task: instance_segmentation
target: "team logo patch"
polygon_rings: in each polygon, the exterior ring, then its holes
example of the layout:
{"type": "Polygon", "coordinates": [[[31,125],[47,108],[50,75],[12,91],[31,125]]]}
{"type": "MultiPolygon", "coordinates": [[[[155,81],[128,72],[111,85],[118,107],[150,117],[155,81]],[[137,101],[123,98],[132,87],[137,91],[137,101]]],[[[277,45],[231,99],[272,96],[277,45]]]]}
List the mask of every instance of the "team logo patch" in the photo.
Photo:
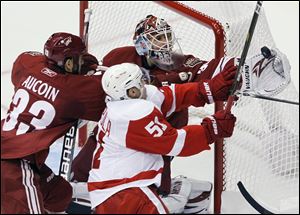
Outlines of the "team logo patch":
{"type": "Polygon", "coordinates": [[[72,39],[70,36],[60,41],[59,44],[62,45],[68,46],[72,41],[72,39]]]}
{"type": "Polygon", "coordinates": [[[189,58],[185,61],[184,66],[187,67],[194,67],[196,65],[201,63],[201,60],[198,58],[193,57],[189,58]]]}
{"type": "Polygon", "coordinates": [[[44,68],[40,71],[44,74],[45,74],[50,77],[53,77],[57,75],[57,73],[53,71],[48,68],[44,68]]]}

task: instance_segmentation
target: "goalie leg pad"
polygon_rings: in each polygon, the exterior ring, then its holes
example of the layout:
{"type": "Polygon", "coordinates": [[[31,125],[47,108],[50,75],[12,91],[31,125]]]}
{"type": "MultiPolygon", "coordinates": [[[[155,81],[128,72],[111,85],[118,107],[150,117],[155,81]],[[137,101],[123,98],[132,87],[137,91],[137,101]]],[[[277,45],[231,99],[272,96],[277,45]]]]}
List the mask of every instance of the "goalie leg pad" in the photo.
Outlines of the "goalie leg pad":
{"type": "Polygon", "coordinates": [[[188,201],[184,209],[184,214],[208,214],[211,201],[211,199],[212,183],[211,183],[207,181],[202,181],[188,178],[188,179],[192,186],[191,192],[188,198],[188,201]]]}
{"type": "Polygon", "coordinates": [[[188,198],[191,192],[191,188],[192,186],[190,182],[184,177],[180,176],[171,179],[171,193],[165,196],[160,196],[163,202],[168,209],[170,214],[177,213],[183,213],[185,205],[187,204],[188,198]]]}

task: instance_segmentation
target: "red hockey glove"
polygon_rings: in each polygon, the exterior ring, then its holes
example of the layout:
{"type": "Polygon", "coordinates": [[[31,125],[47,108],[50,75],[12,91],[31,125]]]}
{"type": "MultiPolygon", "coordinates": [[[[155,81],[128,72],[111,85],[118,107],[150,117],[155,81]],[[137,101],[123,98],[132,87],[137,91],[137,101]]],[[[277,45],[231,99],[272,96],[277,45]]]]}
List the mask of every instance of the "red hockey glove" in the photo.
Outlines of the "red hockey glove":
{"type": "Polygon", "coordinates": [[[206,102],[210,104],[216,101],[224,101],[228,99],[229,93],[231,87],[234,82],[235,75],[236,73],[237,67],[233,65],[228,65],[230,66],[225,66],[223,70],[217,75],[213,78],[211,80],[203,81],[203,83],[200,83],[200,92],[206,102]]]}
{"type": "Polygon", "coordinates": [[[81,74],[86,74],[91,71],[96,71],[96,69],[99,64],[99,63],[96,57],[90,54],[86,53],[87,54],[84,54],[82,58],[84,62],[81,69],[81,74]]]}
{"type": "Polygon", "coordinates": [[[206,135],[208,139],[209,144],[215,142],[217,138],[223,138],[232,136],[233,131],[236,120],[236,118],[233,114],[229,113],[227,113],[223,110],[216,112],[214,115],[204,118],[201,124],[204,127],[206,135]]]}

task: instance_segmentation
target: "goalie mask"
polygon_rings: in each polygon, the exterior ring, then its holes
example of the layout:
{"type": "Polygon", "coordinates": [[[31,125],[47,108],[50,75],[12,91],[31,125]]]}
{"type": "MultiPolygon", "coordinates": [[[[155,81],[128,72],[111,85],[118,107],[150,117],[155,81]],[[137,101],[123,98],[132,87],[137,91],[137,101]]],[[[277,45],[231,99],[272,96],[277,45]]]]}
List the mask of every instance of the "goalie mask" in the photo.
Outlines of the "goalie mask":
{"type": "Polygon", "coordinates": [[[134,99],[132,98],[140,99],[145,98],[146,94],[144,85],[148,82],[149,78],[148,74],[138,66],[134,64],[130,63],[122,63],[108,68],[105,72],[102,78],[102,87],[106,94],[110,97],[109,99],[114,101],[128,99],[134,99]]]}
{"type": "Polygon", "coordinates": [[[141,20],[140,23],[136,26],[135,33],[133,40],[137,53],[141,56],[145,56],[150,59],[152,63],[153,63],[161,69],[166,70],[172,70],[176,69],[183,64],[184,58],[181,48],[170,25],[163,19],[158,18],[152,15],[148,15],[145,19],[141,20]]]}
{"type": "Polygon", "coordinates": [[[81,66],[83,62],[81,58],[84,53],[86,53],[86,47],[81,38],[75,35],[69,34],[70,33],[58,32],[60,33],[55,33],[51,35],[49,39],[46,42],[44,46],[44,54],[49,60],[53,62],[58,66],[64,69],[64,66],[67,59],[73,59],[73,69],[72,73],[76,74],[80,74],[81,66]]]}

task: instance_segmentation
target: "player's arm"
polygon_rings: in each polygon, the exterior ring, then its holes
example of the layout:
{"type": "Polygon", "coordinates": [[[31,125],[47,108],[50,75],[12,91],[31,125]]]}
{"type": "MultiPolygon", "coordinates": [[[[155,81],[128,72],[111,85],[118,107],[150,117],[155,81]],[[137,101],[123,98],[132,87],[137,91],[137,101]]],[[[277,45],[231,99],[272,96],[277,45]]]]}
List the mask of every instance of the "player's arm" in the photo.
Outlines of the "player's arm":
{"type": "Polygon", "coordinates": [[[74,100],[77,104],[74,108],[74,113],[68,112],[75,118],[79,118],[84,120],[99,121],[101,114],[105,107],[105,101],[104,103],[105,94],[102,88],[101,81],[103,71],[98,71],[98,67],[99,63],[96,57],[87,53],[83,55],[83,59],[84,63],[81,69],[81,75],[68,75],[64,81],[64,85],[68,86],[69,91],[75,99],[74,100]]]}
{"type": "Polygon", "coordinates": [[[80,119],[93,121],[97,121],[100,119],[101,113],[105,107],[105,100],[104,102],[105,94],[101,85],[101,75],[96,74],[91,76],[75,75],[68,75],[63,78],[64,84],[68,90],[68,94],[72,100],[73,104],[74,102],[73,108],[69,110],[65,113],[66,117],[70,117],[74,119],[80,119]]]}
{"type": "Polygon", "coordinates": [[[236,66],[232,65],[232,66],[224,68],[221,73],[220,73],[210,80],[206,80],[198,82],[188,83],[184,84],[180,84],[162,87],[160,89],[164,96],[164,101],[161,107],[161,109],[165,116],[167,117],[174,112],[188,107],[192,105],[196,107],[204,106],[206,102],[208,104],[213,103],[216,101],[226,101],[229,95],[229,91],[234,81],[236,70],[236,66]]]}
{"type": "Polygon", "coordinates": [[[204,150],[210,149],[209,144],[213,143],[218,137],[228,137],[232,135],[235,119],[234,115],[219,112],[203,121],[203,125],[190,125],[186,126],[181,129],[175,129],[166,121],[161,112],[156,109],[154,109],[152,113],[141,119],[133,121],[130,121],[126,137],[126,147],[144,152],[151,153],[174,156],[190,156],[198,153],[204,150]]]}

